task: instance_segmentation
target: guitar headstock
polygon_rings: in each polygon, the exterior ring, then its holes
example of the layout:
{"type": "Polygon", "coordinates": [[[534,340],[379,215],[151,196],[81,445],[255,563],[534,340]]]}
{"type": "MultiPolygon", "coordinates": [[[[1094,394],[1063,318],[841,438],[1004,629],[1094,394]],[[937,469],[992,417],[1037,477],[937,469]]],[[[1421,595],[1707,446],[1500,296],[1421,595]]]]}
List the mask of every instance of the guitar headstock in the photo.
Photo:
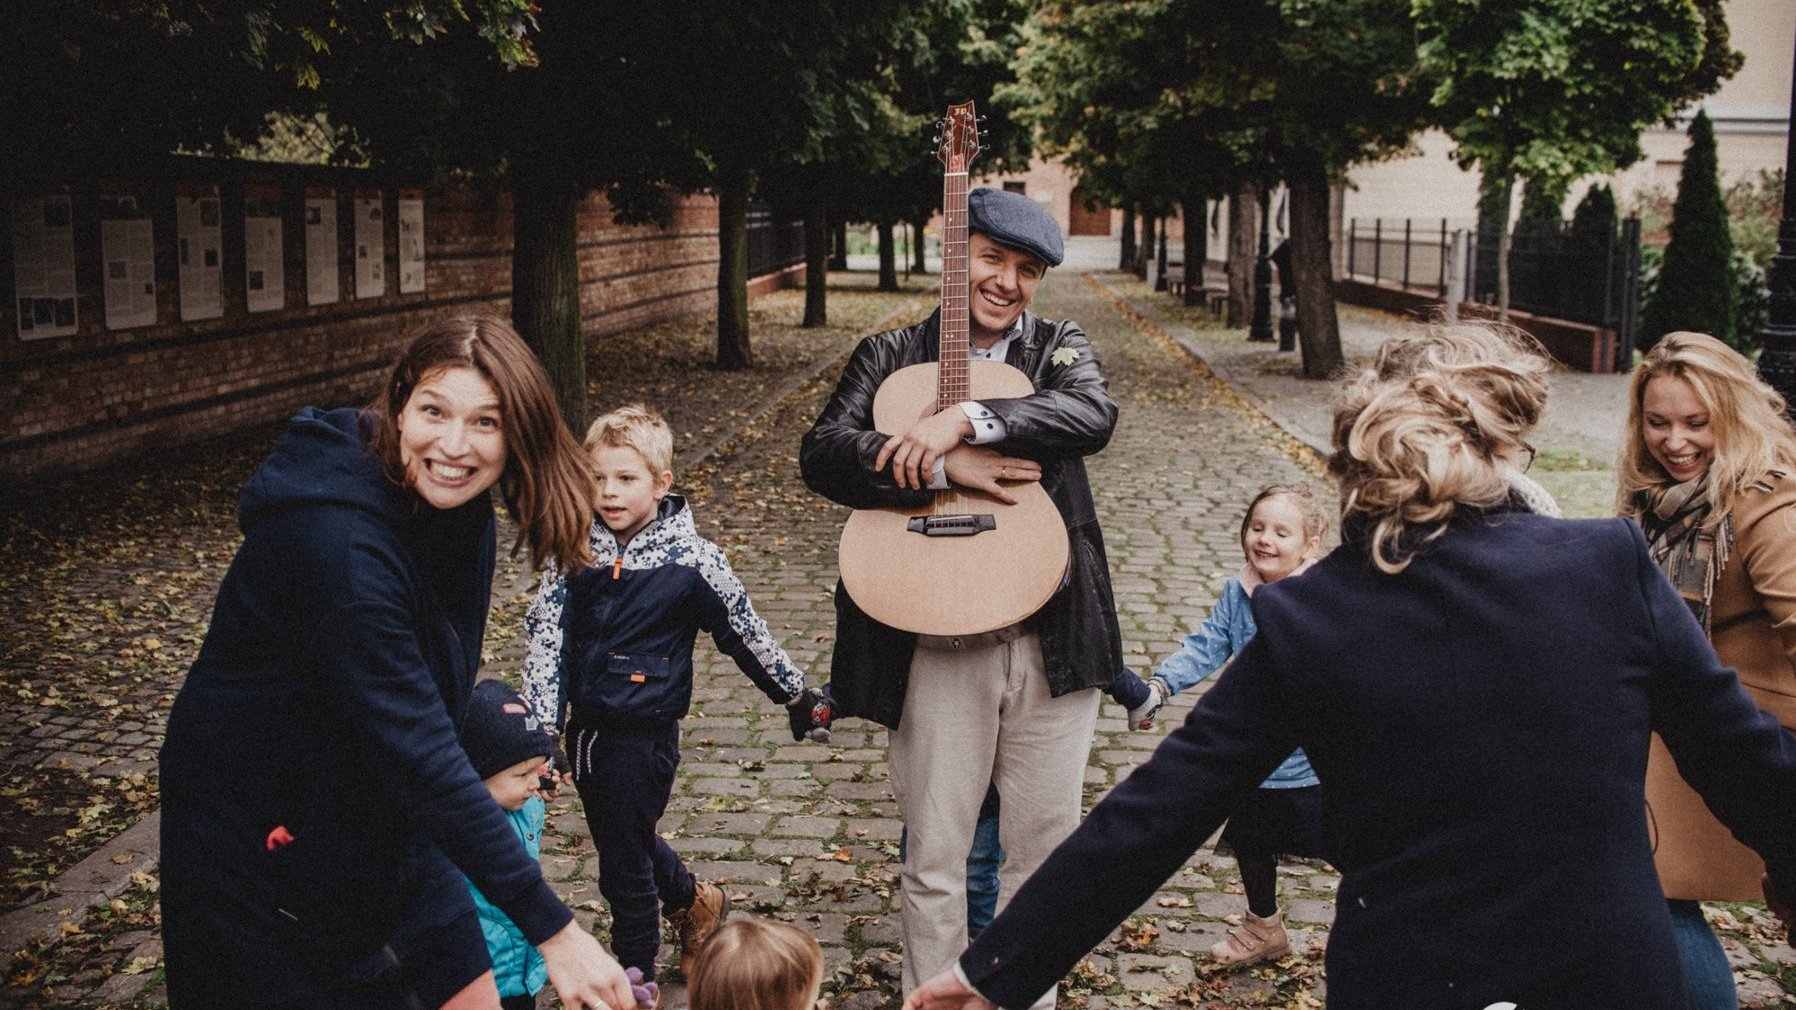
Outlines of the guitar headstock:
{"type": "Polygon", "coordinates": [[[975,113],[973,101],[949,107],[941,126],[937,155],[947,172],[965,172],[980,150],[980,135],[978,118],[975,113]]]}

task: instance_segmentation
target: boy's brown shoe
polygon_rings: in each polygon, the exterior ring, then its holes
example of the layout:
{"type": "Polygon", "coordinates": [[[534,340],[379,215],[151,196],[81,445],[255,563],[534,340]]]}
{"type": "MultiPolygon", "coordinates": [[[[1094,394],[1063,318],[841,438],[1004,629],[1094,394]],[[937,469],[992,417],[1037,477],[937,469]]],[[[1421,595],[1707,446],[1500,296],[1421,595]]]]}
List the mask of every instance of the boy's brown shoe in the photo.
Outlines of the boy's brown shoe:
{"type": "Polygon", "coordinates": [[[696,881],[693,901],[687,908],[670,914],[667,918],[675,926],[682,949],[680,963],[682,974],[690,979],[694,959],[705,943],[727,917],[731,906],[728,895],[720,888],[707,882],[696,881]]]}

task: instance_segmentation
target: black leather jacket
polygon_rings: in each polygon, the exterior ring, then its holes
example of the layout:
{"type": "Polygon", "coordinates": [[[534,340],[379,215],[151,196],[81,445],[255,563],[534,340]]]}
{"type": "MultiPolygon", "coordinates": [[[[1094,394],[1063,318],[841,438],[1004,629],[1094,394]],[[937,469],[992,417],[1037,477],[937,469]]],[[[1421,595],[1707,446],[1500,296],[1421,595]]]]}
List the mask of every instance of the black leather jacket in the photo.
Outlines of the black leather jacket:
{"type": "MultiPolygon", "coordinates": [[[[1056,697],[1080,689],[1108,687],[1122,666],[1121,640],[1102,537],[1082,457],[1100,451],[1112,436],[1118,413],[1089,342],[1077,323],[1042,319],[1025,312],[1021,332],[1008,349],[1007,363],[1029,375],[1038,392],[1022,398],[980,400],[1005,422],[1006,439],[992,446],[1007,454],[1039,461],[1043,484],[1067,525],[1071,558],[1069,581],[1028,621],[1040,634],[1049,687],[1056,697]]],[[[938,314],[916,325],[867,337],[857,346],[826,408],[802,441],[800,463],[807,487],[851,508],[923,506],[933,492],[898,488],[888,470],[876,471],[872,465],[887,436],[873,429],[871,404],[882,380],[901,367],[938,360],[938,314]]],[[[901,717],[915,635],[876,622],[861,611],[838,583],[835,599],[838,621],[831,666],[831,688],[839,714],[864,717],[896,729],[901,717]]]]}

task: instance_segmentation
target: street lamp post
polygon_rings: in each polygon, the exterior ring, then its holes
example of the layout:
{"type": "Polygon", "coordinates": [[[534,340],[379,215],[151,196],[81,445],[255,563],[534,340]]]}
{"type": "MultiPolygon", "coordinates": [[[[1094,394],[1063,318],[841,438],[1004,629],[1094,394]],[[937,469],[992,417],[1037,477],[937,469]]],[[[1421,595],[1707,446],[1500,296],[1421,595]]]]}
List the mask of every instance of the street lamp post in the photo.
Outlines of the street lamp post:
{"type": "Polygon", "coordinates": [[[1762,332],[1763,348],[1758,365],[1760,376],[1783,396],[1787,402],[1796,403],[1796,61],[1792,62],[1791,127],[1787,135],[1782,218],[1779,231],[1778,251],[1773,258],[1768,276],[1769,304],[1767,324],[1762,332]]]}
{"type": "Polygon", "coordinates": [[[1254,270],[1254,305],[1248,340],[1254,342],[1271,342],[1275,340],[1271,309],[1272,266],[1270,259],[1269,222],[1269,188],[1263,184],[1259,187],[1259,248],[1254,270]]]}

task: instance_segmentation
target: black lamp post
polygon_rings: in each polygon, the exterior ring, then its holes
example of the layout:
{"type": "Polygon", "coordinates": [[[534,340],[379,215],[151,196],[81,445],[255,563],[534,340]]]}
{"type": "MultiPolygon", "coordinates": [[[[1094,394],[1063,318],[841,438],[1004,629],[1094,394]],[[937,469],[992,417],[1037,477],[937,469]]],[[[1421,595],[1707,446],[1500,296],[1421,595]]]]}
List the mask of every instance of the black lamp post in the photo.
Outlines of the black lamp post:
{"type": "Polygon", "coordinates": [[[1779,232],[1778,251],[1773,257],[1768,277],[1770,299],[1767,323],[1762,334],[1763,348],[1758,365],[1759,375],[1791,403],[1796,403],[1796,64],[1793,63],[1790,131],[1787,138],[1782,217],[1779,232]]]}
{"type": "Polygon", "coordinates": [[[1248,340],[1252,342],[1271,342],[1275,340],[1271,309],[1272,266],[1270,258],[1269,223],[1269,189],[1263,183],[1259,188],[1259,245],[1254,271],[1254,305],[1248,340]]]}

